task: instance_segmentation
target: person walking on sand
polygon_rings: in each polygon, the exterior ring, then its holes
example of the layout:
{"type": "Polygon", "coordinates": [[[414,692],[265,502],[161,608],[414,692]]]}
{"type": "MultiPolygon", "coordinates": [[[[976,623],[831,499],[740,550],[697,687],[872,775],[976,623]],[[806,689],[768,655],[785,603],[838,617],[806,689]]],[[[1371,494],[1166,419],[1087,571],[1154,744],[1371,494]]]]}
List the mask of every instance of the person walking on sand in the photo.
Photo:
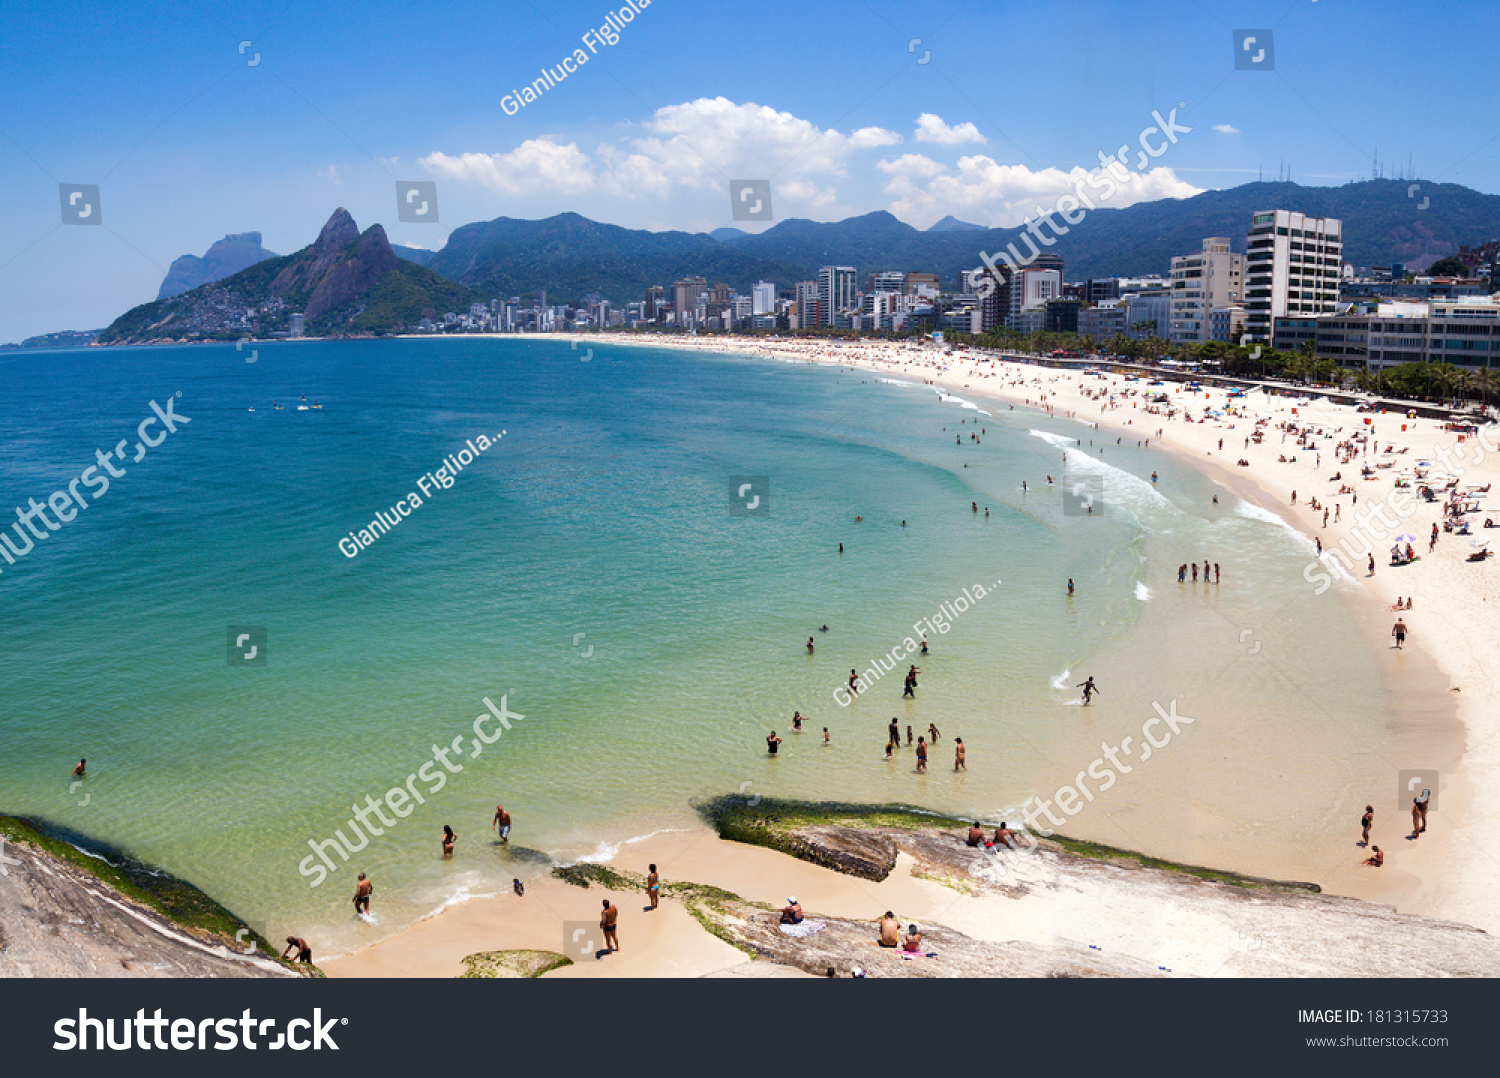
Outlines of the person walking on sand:
{"type": "Polygon", "coordinates": [[[357,879],[356,893],[353,900],[357,915],[369,916],[370,901],[373,894],[373,885],[367,878],[366,873],[360,872],[357,879]]]}
{"type": "Polygon", "coordinates": [[[966,760],[965,762],[966,751],[961,738],[955,738],[955,763],[954,768],[955,772],[960,771],[966,771],[966,760]]]}
{"type": "Polygon", "coordinates": [[[916,751],[917,762],[916,763],[916,771],[919,773],[925,773],[927,765],[927,743],[925,738],[919,737],[917,742],[916,751]]]}
{"type": "Polygon", "coordinates": [[[1424,789],[1421,794],[1414,800],[1420,812],[1420,828],[1421,832],[1425,832],[1427,828],[1427,817],[1430,795],[1430,790],[1424,789]]]}
{"type": "Polygon", "coordinates": [[[1395,645],[1396,649],[1402,649],[1408,631],[1403,619],[1398,618],[1391,632],[1396,641],[1395,645]]]}
{"type": "Polygon", "coordinates": [[[497,804],[494,817],[492,821],[492,828],[496,828],[501,844],[508,844],[508,837],[511,826],[511,816],[501,805],[497,804]]]}
{"type": "Polygon", "coordinates": [[[1360,845],[1368,848],[1370,832],[1373,822],[1374,810],[1372,805],[1366,805],[1364,812],[1361,818],[1362,836],[1360,845]]]}
{"type": "Polygon", "coordinates": [[[1422,816],[1421,807],[1418,800],[1414,798],[1410,812],[1412,817],[1413,829],[1412,833],[1410,837],[1414,839],[1418,838],[1424,829],[1422,825],[1422,816]]]}
{"type": "Polygon", "coordinates": [[[602,910],[600,925],[605,940],[607,953],[617,952],[621,950],[618,940],[617,931],[618,909],[606,897],[602,902],[602,910]]]}
{"type": "Polygon", "coordinates": [[[652,863],[649,867],[649,874],[647,880],[647,889],[650,902],[650,910],[657,910],[659,903],[660,882],[656,864],[652,863]]]}
{"type": "Polygon", "coordinates": [[[1372,577],[1375,573],[1376,565],[1372,554],[1368,554],[1368,566],[1367,575],[1372,577]]]}
{"type": "Polygon", "coordinates": [[[456,841],[456,835],[450,826],[445,824],[443,827],[442,846],[442,855],[445,860],[452,858],[456,841]]]}

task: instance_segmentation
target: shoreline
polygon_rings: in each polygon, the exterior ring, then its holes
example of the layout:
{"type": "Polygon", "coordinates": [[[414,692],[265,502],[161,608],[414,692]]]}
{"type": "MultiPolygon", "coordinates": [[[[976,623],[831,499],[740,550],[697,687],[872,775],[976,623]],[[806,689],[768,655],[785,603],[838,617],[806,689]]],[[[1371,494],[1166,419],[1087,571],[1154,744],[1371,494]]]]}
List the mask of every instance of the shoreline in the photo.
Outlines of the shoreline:
{"type": "MultiPolygon", "coordinates": [[[[1436,648],[1418,645],[1408,650],[1396,690],[1423,700],[1424,723],[1403,723],[1441,745],[1437,763],[1443,776],[1440,798],[1451,817],[1461,820],[1457,831],[1438,828],[1421,843],[1395,843],[1406,822],[1383,795],[1377,798],[1377,826],[1372,838],[1398,854],[1403,870],[1386,869],[1380,874],[1342,872],[1338,892],[1363,901],[1396,903],[1403,910],[1493,929],[1500,926],[1487,901],[1488,879],[1478,861],[1461,862],[1459,837],[1473,839],[1463,821],[1482,818],[1476,791],[1482,782],[1485,761],[1494,759],[1500,744],[1491,744],[1491,757],[1477,760],[1470,746],[1489,742],[1494,732],[1476,712],[1487,683],[1477,654],[1462,655],[1440,646],[1461,631],[1453,623],[1465,613],[1461,600],[1418,592],[1422,604],[1411,620],[1429,617],[1449,600],[1447,611],[1437,615],[1444,630],[1436,648]],[[1460,685],[1469,691],[1432,697],[1441,680],[1460,685]],[[1471,867],[1457,888],[1450,877],[1462,863],[1471,867]]],[[[1122,435],[1143,433],[1122,420],[1141,413],[1103,411],[1076,391],[1083,374],[998,359],[982,378],[971,356],[946,357],[938,350],[891,342],[778,341],[773,349],[764,341],[663,341],[599,334],[552,334],[550,338],[715,352],[749,359],[812,362],[913,379],[950,392],[964,392],[1044,415],[1052,414],[1040,406],[1037,389],[1024,383],[1033,379],[1050,380],[1058,412],[1122,435]]],[[[1253,429],[1254,419],[1188,425],[1161,417],[1164,436],[1156,445],[1243,500],[1273,514],[1307,540],[1323,534],[1304,508],[1286,512],[1288,488],[1318,481],[1297,463],[1282,473],[1289,481],[1272,480],[1263,464],[1259,471],[1242,471],[1213,458],[1212,440],[1232,429],[1239,435],[1253,429]]],[[[462,914],[464,907],[487,907],[507,899],[498,896],[450,906],[385,940],[334,960],[337,975],[361,975],[360,970],[394,971],[385,965],[405,950],[422,924],[422,935],[437,930],[439,924],[486,926],[484,930],[511,932],[476,909],[462,914]]],[[[1379,592],[1395,578],[1403,595],[1416,590],[1409,577],[1379,572],[1375,581],[1357,576],[1341,586],[1336,601],[1348,602],[1358,625],[1374,630],[1388,601],[1379,592]]],[[[1352,407],[1310,404],[1285,398],[1261,398],[1257,402],[1274,414],[1299,409],[1297,418],[1330,427],[1343,427],[1346,434],[1360,423],[1352,407]]],[[[1409,422],[1404,439],[1390,429],[1400,417],[1374,416],[1380,442],[1394,441],[1424,458],[1433,443],[1419,449],[1412,439],[1437,437],[1434,421],[1409,422]]],[[[1273,459],[1277,438],[1269,434],[1256,455],[1273,459]]],[[[675,975],[664,968],[636,970],[641,975],[675,975]]],[[[1488,481],[1488,474],[1475,468],[1468,474],[1473,482],[1488,481]]],[[[784,876],[789,866],[767,864],[763,870],[784,876]]],[[[1384,484],[1367,484],[1372,500],[1384,484]]],[[[1124,375],[1105,379],[1123,385],[1124,375]]],[[[629,847],[622,841],[618,858],[629,847]]]]}
{"type": "MultiPolygon", "coordinates": [[[[983,356],[904,342],[745,339],[652,341],[633,336],[592,333],[559,336],[606,343],[680,348],[744,357],[848,367],[890,377],[906,376],[951,393],[962,391],[1042,415],[1065,418],[1138,439],[1145,431],[1123,420],[1143,415],[1138,409],[1105,409],[1077,388],[1125,388],[1127,375],[1110,375],[1100,380],[1072,371],[983,356]],[[1039,393],[1056,396],[1055,413],[1040,406],[1039,393]]],[[[1500,722],[1482,714],[1479,700],[1499,688],[1485,669],[1484,649],[1500,650],[1500,631],[1479,632],[1488,601],[1460,588],[1443,587],[1439,594],[1420,595],[1422,606],[1405,617],[1413,623],[1408,666],[1429,664],[1463,691],[1446,693],[1441,704],[1426,698],[1421,710],[1458,723],[1439,750],[1440,760],[1424,760],[1422,767],[1436,766],[1445,780],[1437,796],[1464,822],[1484,818],[1486,779],[1500,779],[1500,722]],[[1417,621],[1435,616],[1441,631],[1435,642],[1417,634],[1417,621]],[[1480,759],[1472,751],[1481,745],[1490,751],[1480,759]]],[[[1353,519],[1324,533],[1304,501],[1290,508],[1291,491],[1325,493],[1305,457],[1278,474],[1266,468],[1280,452],[1279,433],[1270,425],[1263,446],[1226,450],[1214,459],[1216,438],[1245,435],[1256,427],[1254,417],[1186,424],[1179,417],[1151,416],[1153,446],[1277,518],[1308,540],[1326,535],[1331,549],[1353,519]],[[1253,468],[1239,470],[1229,462],[1229,451],[1247,453],[1253,468]]],[[[1358,885],[1355,896],[1378,900],[1398,895],[1418,900],[1413,909],[1500,932],[1500,919],[1485,894],[1500,882],[1500,867],[1485,873],[1474,857],[1464,858],[1460,836],[1472,843],[1480,829],[1471,824],[1455,831],[1431,832],[1422,843],[1401,842],[1402,865],[1420,870],[1415,887],[1391,873],[1358,885]],[[1437,878],[1439,861],[1447,874],[1467,865],[1463,895],[1437,878]]],[[[1394,617],[1394,598],[1413,594],[1417,583],[1385,567],[1383,553],[1376,552],[1377,573],[1373,579],[1358,572],[1337,584],[1359,623],[1373,629],[1382,616],[1394,617]],[[1400,586],[1384,593],[1394,577],[1400,586]]],[[[1371,416],[1379,442],[1408,450],[1382,459],[1426,460],[1435,444],[1454,446],[1458,437],[1436,422],[1383,413],[1371,416]]],[[[1352,407],[1282,396],[1260,398],[1258,412],[1348,434],[1364,424],[1352,407]]],[[[1391,832],[1404,836],[1405,816],[1393,816],[1386,793],[1375,796],[1377,824],[1371,842],[1396,849],[1391,832]]],[[[1366,504],[1389,492],[1389,474],[1376,483],[1357,483],[1358,462],[1340,467],[1332,460],[1321,476],[1347,470],[1366,504]]],[[[1500,453],[1465,471],[1466,483],[1500,482],[1500,453]]],[[[1200,412],[1209,399],[1226,400],[1226,390],[1190,396],[1171,384],[1160,388],[1190,401],[1200,412]]],[[[1405,528],[1421,536],[1433,511],[1418,509],[1405,528]]],[[[1419,670],[1413,680],[1417,693],[1429,688],[1419,670]]],[[[1449,537],[1447,551],[1465,541],[1449,537]]]]}

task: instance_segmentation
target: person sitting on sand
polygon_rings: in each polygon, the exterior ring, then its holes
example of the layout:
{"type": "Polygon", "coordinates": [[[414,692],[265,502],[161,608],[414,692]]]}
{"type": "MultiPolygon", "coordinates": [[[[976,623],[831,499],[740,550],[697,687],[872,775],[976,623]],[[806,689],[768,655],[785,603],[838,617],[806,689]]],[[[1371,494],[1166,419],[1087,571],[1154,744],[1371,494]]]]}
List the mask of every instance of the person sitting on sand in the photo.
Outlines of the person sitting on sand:
{"type": "Polygon", "coordinates": [[[900,942],[900,923],[895,917],[893,912],[888,910],[881,919],[879,929],[879,946],[884,947],[898,947],[900,942]]]}
{"type": "Polygon", "coordinates": [[[974,821],[967,833],[966,842],[969,847],[978,847],[984,842],[984,833],[978,821],[974,821]]]}
{"type": "Polygon", "coordinates": [[[287,946],[281,957],[281,961],[288,961],[292,951],[297,951],[294,961],[311,964],[313,960],[312,950],[305,940],[299,937],[287,936],[286,940],[287,946]]]}
{"type": "Polygon", "coordinates": [[[921,953],[921,940],[922,938],[917,925],[913,923],[908,926],[908,932],[902,943],[902,948],[905,952],[917,954],[921,953]]]}
{"type": "Polygon", "coordinates": [[[804,916],[802,908],[793,895],[787,899],[788,905],[780,911],[780,924],[800,924],[803,920],[804,916]]]}
{"type": "Polygon", "coordinates": [[[1383,867],[1384,853],[1377,845],[1372,848],[1372,855],[1363,862],[1364,865],[1375,867],[1383,867]]]}
{"type": "Polygon", "coordinates": [[[1012,849],[1016,848],[1015,839],[1015,833],[1009,829],[1006,822],[1002,821],[1001,825],[996,829],[994,837],[994,845],[1001,846],[1012,849]]]}

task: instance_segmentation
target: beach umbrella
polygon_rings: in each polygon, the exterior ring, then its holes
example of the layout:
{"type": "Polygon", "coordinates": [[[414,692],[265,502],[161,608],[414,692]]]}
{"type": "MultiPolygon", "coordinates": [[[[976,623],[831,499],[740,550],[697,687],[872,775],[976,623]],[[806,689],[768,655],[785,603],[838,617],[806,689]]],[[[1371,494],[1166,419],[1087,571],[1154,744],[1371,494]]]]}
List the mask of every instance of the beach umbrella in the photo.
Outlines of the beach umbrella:
{"type": "Polygon", "coordinates": [[[1408,534],[1403,534],[1396,537],[1396,542],[1416,542],[1416,536],[1408,534]]]}

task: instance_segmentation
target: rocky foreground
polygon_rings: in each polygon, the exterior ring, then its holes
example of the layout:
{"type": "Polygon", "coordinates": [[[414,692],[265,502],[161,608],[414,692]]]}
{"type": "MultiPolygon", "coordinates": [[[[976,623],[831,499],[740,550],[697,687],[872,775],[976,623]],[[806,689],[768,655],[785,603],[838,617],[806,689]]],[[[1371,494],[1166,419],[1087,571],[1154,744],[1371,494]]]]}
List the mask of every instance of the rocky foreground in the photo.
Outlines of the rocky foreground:
{"type": "Polygon", "coordinates": [[[227,911],[189,885],[136,864],[112,851],[93,858],[58,837],[42,833],[28,822],[0,816],[0,977],[206,977],[227,978],[294,977],[300,974],[270,957],[268,944],[227,911]]]}
{"type": "MultiPolygon", "coordinates": [[[[1500,976],[1500,940],[1470,926],[1398,913],[1391,907],[1321,894],[1315,884],[1274,881],[1164,862],[1132,853],[1059,838],[1016,853],[967,847],[962,822],[901,809],[766,802],[752,808],[726,800],[704,810],[722,837],[769,847],[858,878],[880,882],[898,870],[952,888],[955,901],[921,928],[926,957],[913,959],[877,945],[877,923],[806,909],[807,919],[823,927],[800,939],[781,932],[777,910],[716,889],[692,884],[666,885],[664,895],[681,899],[709,931],[757,958],[817,974],[865,969],[870,977],[1178,976],[1331,977],[1500,976]]],[[[644,881],[598,864],[561,870],[573,883],[642,888],[644,881]]]]}

